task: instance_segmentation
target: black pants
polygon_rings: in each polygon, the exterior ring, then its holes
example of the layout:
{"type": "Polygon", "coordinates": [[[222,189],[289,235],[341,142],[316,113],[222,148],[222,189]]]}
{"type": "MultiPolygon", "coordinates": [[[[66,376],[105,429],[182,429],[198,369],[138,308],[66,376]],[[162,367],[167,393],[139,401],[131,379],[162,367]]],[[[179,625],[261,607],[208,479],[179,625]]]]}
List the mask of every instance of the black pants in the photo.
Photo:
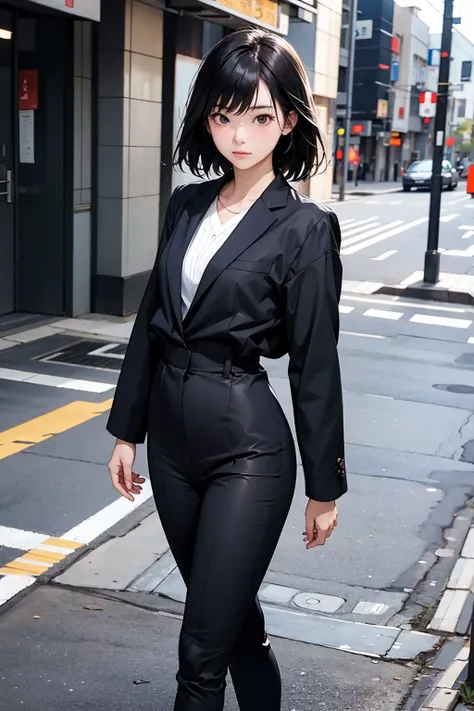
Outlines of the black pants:
{"type": "Polygon", "coordinates": [[[221,363],[202,354],[179,349],[171,353],[160,365],[156,374],[150,400],[148,447],[149,471],[157,508],[171,549],[187,587],[186,603],[179,645],[178,689],[174,711],[223,711],[227,670],[231,673],[241,711],[281,711],[281,683],[279,669],[265,632],[265,620],[256,595],[272,557],[288,513],[294,491],[296,468],[294,443],[287,421],[268,384],[266,372],[258,365],[221,363]]]}

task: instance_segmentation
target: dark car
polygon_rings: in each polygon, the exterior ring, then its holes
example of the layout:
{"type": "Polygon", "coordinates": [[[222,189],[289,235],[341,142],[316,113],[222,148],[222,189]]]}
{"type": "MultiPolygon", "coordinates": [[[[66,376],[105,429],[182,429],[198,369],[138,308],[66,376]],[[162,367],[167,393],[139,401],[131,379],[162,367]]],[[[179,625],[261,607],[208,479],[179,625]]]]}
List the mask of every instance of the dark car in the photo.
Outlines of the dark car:
{"type": "MultiPolygon", "coordinates": [[[[432,178],[433,160],[422,160],[416,161],[409,166],[403,177],[402,183],[404,191],[409,191],[413,188],[431,188],[432,178]]],[[[454,169],[449,161],[443,159],[442,164],[442,187],[451,190],[457,188],[459,177],[458,172],[454,169]]]]}

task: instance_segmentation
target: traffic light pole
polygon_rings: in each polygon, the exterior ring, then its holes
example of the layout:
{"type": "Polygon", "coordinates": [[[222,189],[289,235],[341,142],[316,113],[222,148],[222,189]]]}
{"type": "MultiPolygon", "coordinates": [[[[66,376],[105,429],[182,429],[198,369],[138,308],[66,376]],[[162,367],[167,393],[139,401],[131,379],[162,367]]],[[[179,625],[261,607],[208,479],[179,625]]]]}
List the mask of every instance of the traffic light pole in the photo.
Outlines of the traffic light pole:
{"type": "Polygon", "coordinates": [[[442,164],[444,149],[449,89],[449,81],[452,35],[453,4],[455,0],[445,0],[444,9],[438,88],[437,104],[434,129],[435,141],[433,156],[432,183],[430,201],[427,249],[425,253],[424,272],[424,282],[434,284],[439,281],[440,259],[440,254],[438,250],[439,238],[439,226],[442,188],[442,164]]]}
{"type": "Polygon", "coordinates": [[[351,131],[352,103],[355,51],[355,32],[358,7],[358,0],[352,0],[351,5],[348,30],[349,34],[349,45],[348,49],[349,57],[346,79],[346,108],[344,124],[344,140],[343,151],[342,172],[340,180],[339,201],[345,200],[345,188],[348,171],[348,156],[351,131]]]}

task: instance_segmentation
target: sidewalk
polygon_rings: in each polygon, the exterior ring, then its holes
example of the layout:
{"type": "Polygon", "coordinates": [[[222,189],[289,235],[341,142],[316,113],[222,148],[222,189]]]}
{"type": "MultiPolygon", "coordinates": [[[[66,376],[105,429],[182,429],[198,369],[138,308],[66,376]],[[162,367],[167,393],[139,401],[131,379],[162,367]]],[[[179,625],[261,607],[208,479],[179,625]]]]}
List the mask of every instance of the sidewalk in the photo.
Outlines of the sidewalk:
{"type": "MultiPolygon", "coordinates": [[[[368,181],[360,180],[357,186],[352,182],[346,182],[345,194],[353,197],[360,196],[382,195],[403,191],[402,184],[400,181],[368,181]]],[[[334,185],[332,195],[333,199],[337,199],[339,194],[339,189],[337,185],[334,185]]]]}

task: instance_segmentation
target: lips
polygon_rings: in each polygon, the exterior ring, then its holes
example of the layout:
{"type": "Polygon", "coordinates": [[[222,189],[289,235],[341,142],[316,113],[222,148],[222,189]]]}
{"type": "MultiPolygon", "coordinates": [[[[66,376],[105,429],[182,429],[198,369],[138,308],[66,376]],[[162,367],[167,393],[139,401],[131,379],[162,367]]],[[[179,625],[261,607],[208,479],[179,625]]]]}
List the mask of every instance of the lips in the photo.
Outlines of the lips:
{"type": "Polygon", "coordinates": [[[234,151],[233,154],[236,155],[251,155],[249,154],[251,153],[247,152],[234,151]]]}

